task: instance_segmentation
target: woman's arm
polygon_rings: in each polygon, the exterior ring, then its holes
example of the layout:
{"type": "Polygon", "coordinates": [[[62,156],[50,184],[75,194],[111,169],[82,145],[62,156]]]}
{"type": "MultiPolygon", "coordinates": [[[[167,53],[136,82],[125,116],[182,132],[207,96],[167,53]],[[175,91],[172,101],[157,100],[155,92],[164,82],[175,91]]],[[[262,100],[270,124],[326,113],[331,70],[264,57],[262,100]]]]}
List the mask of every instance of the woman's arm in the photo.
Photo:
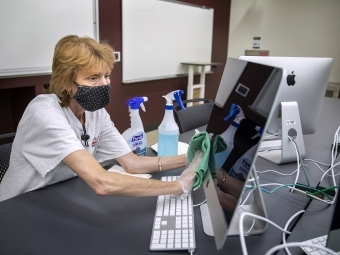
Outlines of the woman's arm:
{"type": "MultiPolygon", "coordinates": [[[[171,182],[164,182],[156,180],[140,178],[107,171],[103,169],[96,159],[85,150],[79,150],[70,154],[62,161],[81,178],[99,195],[110,195],[133,196],[151,196],[167,194],[182,194],[183,190],[177,181],[171,182]]],[[[118,162],[129,165],[126,161],[130,158],[136,167],[141,166],[139,169],[146,171],[149,166],[152,170],[158,170],[158,158],[147,157],[143,160],[142,157],[127,155],[119,158],[118,162]]],[[[164,167],[166,168],[175,167],[184,165],[184,160],[179,156],[175,156],[172,162],[165,158],[164,167]]]]}
{"type": "MultiPolygon", "coordinates": [[[[133,174],[140,173],[150,173],[159,171],[159,157],[137,156],[131,152],[121,157],[117,158],[117,160],[122,167],[128,172],[133,174]]],[[[185,154],[181,154],[183,155],[173,156],[161,157],[160,161],[161,167],[161,171],[165,171],[173,169],[180,168],[185,166],[185,154]]]]}

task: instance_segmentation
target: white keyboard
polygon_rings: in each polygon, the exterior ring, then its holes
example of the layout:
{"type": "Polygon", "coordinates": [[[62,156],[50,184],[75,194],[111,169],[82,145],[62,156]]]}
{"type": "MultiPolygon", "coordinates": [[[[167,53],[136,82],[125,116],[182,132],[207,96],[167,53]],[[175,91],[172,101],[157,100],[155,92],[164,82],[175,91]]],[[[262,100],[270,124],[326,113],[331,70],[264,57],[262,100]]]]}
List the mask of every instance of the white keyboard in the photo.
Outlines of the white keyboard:
{"type": "MultiPolygon", "coordinates": [[[[194,250],[196,246],[195,241],[195,235],[194,222],[192,198],[191,199],[191,192],[186,199],[181,200],[180,198],[173,195],[162,195],[158,196],[150,245],[150,250],[186,250],[190,251],[194,250]]],[[[168,176],[166,177],[162,177],[162,181],[175,181],[179,176],[168,176]]]]}
{"type": "Polygon", "coordinates": [[[280,149],[281,149],[282,145],[282,144],[281,140],[268,140],[270,141],[265,141],[261,142],[259,149],[259,151],[271,150],[280,149]]]}
{"type": "MultiPolygon", "coordinates": [[[[326,247],[327,235],[323,235],[325,236],[322,236],[305,241],[303,243],[307,244],[320,245],[326,247]]],[[[305,247],[301,246],[301,247],[306,254],[311,255],[325,255],[330,254],[322,250],[319,250],[315,248],[309,247],[305,247]]],[[[337,253],[340,254],[340,251],[337,253]]]]}

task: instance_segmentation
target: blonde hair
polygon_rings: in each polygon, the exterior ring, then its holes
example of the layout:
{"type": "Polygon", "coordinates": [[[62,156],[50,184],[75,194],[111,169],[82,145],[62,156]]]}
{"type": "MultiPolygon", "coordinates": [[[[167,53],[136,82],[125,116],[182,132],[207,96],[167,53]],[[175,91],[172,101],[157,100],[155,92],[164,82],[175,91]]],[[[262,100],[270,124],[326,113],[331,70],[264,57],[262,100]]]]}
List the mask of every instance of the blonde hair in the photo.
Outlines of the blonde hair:
{"type": "Polygon", "coordinates": [[[69,105],[70,99],[67,92],[75,80],[78,70],[89,70],[94,67],[103,68],[110,70],[112,69],[115,61],[114,51],[112,47],[105,42],[100,42],[100,43],[89,37],[79,37],[75,35],[70,35],[61,39],[57,44],[55,48],[52,65],[52,73],[49,88],[44,90],[46,94],[55,93],[61,100],[60,106],[65,107],[69,105]]]}

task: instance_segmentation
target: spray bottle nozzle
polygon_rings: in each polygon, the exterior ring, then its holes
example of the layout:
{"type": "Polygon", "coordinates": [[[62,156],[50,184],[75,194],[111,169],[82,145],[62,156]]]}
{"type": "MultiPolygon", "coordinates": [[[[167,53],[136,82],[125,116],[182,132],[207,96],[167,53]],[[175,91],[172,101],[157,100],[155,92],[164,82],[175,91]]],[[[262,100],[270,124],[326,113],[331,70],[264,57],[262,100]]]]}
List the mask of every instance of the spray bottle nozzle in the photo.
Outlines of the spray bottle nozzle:
{"type": "Polygon", "coordinates": [[[238,105],[234,103],[231,106],[229,113],[230,114],[223,119],[225,121],[226,121],[230,119],[231,118],[236,117],[234,121],[238,123],[239,124],[241,120],[245,118],[244,115],[242,108],[238,105]]]}
{"type": "Polygon", "coordinates": [[[177,91],[173,91],[164,96],[163,96],[166,100],[166,105],[173,105],[173,100],[176,100],[181,109],[185,110],[185,108],[183,104],[181,99],[181,95],[185,93],[184,92],[183,90],[175,90],[177,91]]]}
{"type": "Polygon", "coordinates": [[[143,103],[144,102],[148,101],[148,98],[146,97],[134,97],[130,99],[126,102],[126,105],[130,107],[130,109],[139,109],[140,106],[141,108],[145,113],[145,107],[143,103]]]}

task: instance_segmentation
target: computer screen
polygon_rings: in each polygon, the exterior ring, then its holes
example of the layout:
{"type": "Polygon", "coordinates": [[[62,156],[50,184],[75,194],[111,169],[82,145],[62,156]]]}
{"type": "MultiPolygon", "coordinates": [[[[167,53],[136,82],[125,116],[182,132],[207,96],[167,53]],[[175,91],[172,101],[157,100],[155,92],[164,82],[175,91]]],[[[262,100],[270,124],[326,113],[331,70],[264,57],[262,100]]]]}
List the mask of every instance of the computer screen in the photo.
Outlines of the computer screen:
{"type": "MultiPolygon", "coordinates": [[[[217,181],[220,188],[216,189],[210,171],[205,178],[203,185],[207,203],[201,206],[201,211],[204,230],[206,234],[214,236],[217,249],[221,249],[228,235],[238,235],[237,221],[242,211],[247,211],[266,217],[262,196],[260,190],[255,188],[247,191],[245,184],[256,187],[257,183],[256,173],[251,171],[256,157],[263,130],[267,127],[267,120],[272,114],[271,108],[275,100],[281,79],[284,74],[283,69],[232,58],[228,58],[216,97],[214,105],[206,131],[213,134],[213,139],[223,139],[227,147],[215,154],[217,181]],[[254,110],[252,106],[255,101],[263,100],[263,92],[271,89],[273,97],[269,99],[269,115],[265,116],[254,110]],[[251,191],[252,197],[248,202],[246,198],[251,191]],[[248,177],[252,176],[252,181],[248,177]]],[[[265,230],[267,224],[262,221],[250,221],[244,228],[252,228],[251,234],[259,234],[265,230]]]]}
{"type": "MultiPolygon", "coordinates": [[[[278,102],[296,101],[298,104],[300,113],[301,123],[303,134],[312,134],[315,132],[323,101],[327,87],[331,70],[333,59],[331,58],[294,57],[270,57],[248,56],[240,56],[239,59],[262,64],[281,68],[286,70],[286,77],[284,77],[282,87],[279,95],[278,102]]],[[[281,127],[280,121],[276,119],[271,121],[269,128],[269,132],[277,133],[281,127]]],[[[268,112],[265,107],[258,106],[264,111],[263,113],[268,116],[268,112]]],[[[277,105],[276,113],[280,112],[277,105]]],[[[271,93],[267,93],[269,98],[271,93]]]]}
{"type": "MultiPolygon", "coordinates": [[[[302,158],[305,156],[305,152],[303,139],[303,135],[312,134],[315,132],[322,106],[330,75],[333,59],[329,58],[295,57],[270,57],[242,56],[238,59],[285,69],[286,74],[281,81],[279,96],[276,102],[274,116],[270,119],[270,123],[265,133],[275,135],[273,136],[266,136],[272,138],[282,137],[282,150],[274,150],[261,154],[262,157],[278,164],[292,162],[296,161],[296,154],[295,149],[292,144],[288,139],[288,135],[296,137],[296,142],[302,158]],[[293,106],[288,102],[297,102],[293,106]],[[287,109],[284,116],[283,110],[287,109]]],[[[254,103],[253,108],[265,116],[268,116],[268,105],[272,101],[262,100],[254,103]]],[[[263,97],[267,99],[273,97],[273,92],[269,90],[264,92],[263,97]]]]}

